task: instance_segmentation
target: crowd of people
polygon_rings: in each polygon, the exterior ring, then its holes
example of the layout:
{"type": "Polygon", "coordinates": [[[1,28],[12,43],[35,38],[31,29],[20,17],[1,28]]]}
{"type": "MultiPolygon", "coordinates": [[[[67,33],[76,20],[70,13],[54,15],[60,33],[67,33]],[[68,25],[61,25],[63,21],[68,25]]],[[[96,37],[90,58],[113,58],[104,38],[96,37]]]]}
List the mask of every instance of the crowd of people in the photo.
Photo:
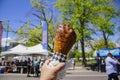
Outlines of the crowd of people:
{"type": "Polygon", "coordinates": [[[29,58],[28,59],[23,61],[24,60],[20,60],[20,61],[16,59],[16,60],[9,61],[4,59],[3,57],[2,60],[0,62],[0,66],[4,66],[5,67],[4,72],[11,73],[27,73],[27,76],[30,77],[31,75],[29,74],[33,74],[33,76],[39,77],[41,68],[45,60],[46,59],[42,59],[36,60],[38,59],[32,60],[29,58]]]}
{"type": "MultiPolygon", "coordinates": [[[[98,60],[101,60],[101,64],[103,62],[104,63],[106,72],[108,76],[108,80],[119,80],[118,75],[118,71],[117,64],[120,64],[120,61],[119,63],[118,59],[115,58],[112,54],[113,53],[108,53],[107,57],[102,59],[98,58],[98,60]]],[[[64,63],[60,63],[56,66],[52,67],[52,68],[47,65],[48,63],[49,65],[49,61],[46,61],[44,65],[43,66],[45,67],[42,67],[42,71],[40,72],[42,73],[40,79],[41,80],[53,80],[56,78],[56,74],[66,65],[64,63]]]]}
{"type": "MultiPolygon", "coordinates": [[[[63,69],[63,68],[65,65],[65,63],[59,63],[58,65],[54,66],[53,67],[49,66],[50,60],[40,59],[39,60],[35,59],[34,61],[29,58],[27,58],[29,59],[24,61],[20,60],[22,61],[16,60],[12,61],[8,61],[4,59],[3,58],[1,62],[0,60],[0,66],[4,66],[6,67],[5,71],[6,69],[6,72],[17,72],[21,73],[20,72],[23,67],[23,73],[27,73],[27,77],[30,77],[31,75],[32,74],[37,77],[41,76],[40,79],[41,80],[54,80],[61,69],[63,69]]],[[[102,71],[102,67],[104,69],[108,76],[108,80],[113,80],[111,79],[118,80],[119,80],[118,75],[118,67],[117,69],[118,63],[120,66],[120,62],[110,53],[107,54],[109,55],[105,58],[100,58],[99,56],[96,60],[96,66],[98,67],[96,67],[99,72],[100,68],[102,71]]],[[[75,63],[74,59],[71,59],[73,65],[73,69],[74,69],[75,63]]]]}

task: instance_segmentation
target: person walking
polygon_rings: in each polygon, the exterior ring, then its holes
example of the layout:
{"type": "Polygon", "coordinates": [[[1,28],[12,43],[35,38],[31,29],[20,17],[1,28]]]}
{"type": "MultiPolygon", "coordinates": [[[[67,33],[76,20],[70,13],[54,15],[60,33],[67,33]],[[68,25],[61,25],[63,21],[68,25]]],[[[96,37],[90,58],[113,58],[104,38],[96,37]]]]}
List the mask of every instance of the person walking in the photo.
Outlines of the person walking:
{"type": "Polygon", "coordinates": [[[101,72],[105,72],[105,58],[103,58],[105,57],[101,58],[101,65],[100,66],[101,72]]]}
{"type": "Polygon", "coordinates": [[[112,54],[110,53],[108,53],[106,60],[105,58],[106,68],[106,72],[108,75],[108,80],[113,80],[111,79],[118,80],[119,80],[118,75],[117,68],[117,64],[119,64],[118,60],[114,58],[112,54]]]}
{"type": "Polygon", "coordinates": [[[39,61],[38,63],[37,58],[34,62],[35,74],[36,77],[39,77],[39,61]]]}
{"type": "Polygon", "coordinates": [[[75,69],[75,65],[76,63],[74,58],[71,58],[73,69],[75,69]]]}
{"type": "Polygon", "coordinates": [[[31,69],[32,63],[30,59],[31,58],[28,58],[27,67],[27,77],[30,77],[31,69]]]}

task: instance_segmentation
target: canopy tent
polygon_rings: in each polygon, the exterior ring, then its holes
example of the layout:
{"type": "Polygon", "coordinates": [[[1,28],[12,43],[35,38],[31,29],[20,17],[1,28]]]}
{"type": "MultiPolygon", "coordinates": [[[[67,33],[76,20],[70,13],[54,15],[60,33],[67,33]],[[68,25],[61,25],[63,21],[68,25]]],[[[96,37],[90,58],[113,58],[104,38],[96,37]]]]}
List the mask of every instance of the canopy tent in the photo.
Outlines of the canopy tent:
{"type": "Polygon", "coordinates": [[[25,55],[48,55],[50,53],[46,50],[42,48],[44,47],[40,44],[30,47],[29,46],[25,52],[25,55]]]}
{"type": "Polygon", "coordinates": [[[111,49],[103,48],[103,49],[98,51],[97,54],[98,57],[106,57],[109,52],[113,54],[113,56],[119,57],[120,55],[120,48],[115,48],[111,49]]]}
{"type": "Polygon", "coordinates": [[[7,51],[1,52],[1,55],[4,56],[16,56],[21,55],[19,56],[24,55],[48,55],[49,54],[47,50],[43,49],[42,45],[40,44],[30,47],[28,47],[24,46],[20,44],[16,46],[17,47],[12,48],[7,51]]]}
{"type": "Polygon", "coordinates": [[[18,45],[6,51],[1,52],[1,55],[4,56],[12,56],[23,55],[24,53],[25,50],[26,52],[27,48],[28,47],[23,46],[25,45],[19,44],[18,45]]]}

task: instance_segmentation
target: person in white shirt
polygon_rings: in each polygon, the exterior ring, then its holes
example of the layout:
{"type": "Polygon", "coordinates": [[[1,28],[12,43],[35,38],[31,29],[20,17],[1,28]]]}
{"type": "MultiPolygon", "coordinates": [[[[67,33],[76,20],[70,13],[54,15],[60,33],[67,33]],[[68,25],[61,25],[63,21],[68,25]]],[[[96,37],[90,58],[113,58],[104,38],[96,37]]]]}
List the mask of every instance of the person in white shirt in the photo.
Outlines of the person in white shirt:
{"type": "Polygon", "coordinates": [[[115,59],[111,53],[108,53],[108,55],[105,61],[106,65],[106,72],[108,75],[108,80],[113,80],[111,79],[118,80],[119,80],[118,76],[117,67],[118,62],[119,63],[117,59],[115,59]]]}

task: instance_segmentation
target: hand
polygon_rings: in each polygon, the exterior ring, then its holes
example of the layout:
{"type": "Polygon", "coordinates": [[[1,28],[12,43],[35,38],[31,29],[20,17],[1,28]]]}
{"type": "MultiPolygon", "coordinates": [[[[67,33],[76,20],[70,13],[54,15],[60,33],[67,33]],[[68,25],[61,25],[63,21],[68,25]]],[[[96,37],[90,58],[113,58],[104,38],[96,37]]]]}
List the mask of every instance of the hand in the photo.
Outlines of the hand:
{"type": "Polygon", "coordinates": [[[58,65],[54,66],[50,67],[52,66],[49,66],[50,60],[46,60],[48,61],[45,61],[44,65],[42,67],[41,73],[40,80],[54,80],[56,77],[59,71],[63,70],[62,69],[65,65],[65,63],[59,63],[58,65]]]}

